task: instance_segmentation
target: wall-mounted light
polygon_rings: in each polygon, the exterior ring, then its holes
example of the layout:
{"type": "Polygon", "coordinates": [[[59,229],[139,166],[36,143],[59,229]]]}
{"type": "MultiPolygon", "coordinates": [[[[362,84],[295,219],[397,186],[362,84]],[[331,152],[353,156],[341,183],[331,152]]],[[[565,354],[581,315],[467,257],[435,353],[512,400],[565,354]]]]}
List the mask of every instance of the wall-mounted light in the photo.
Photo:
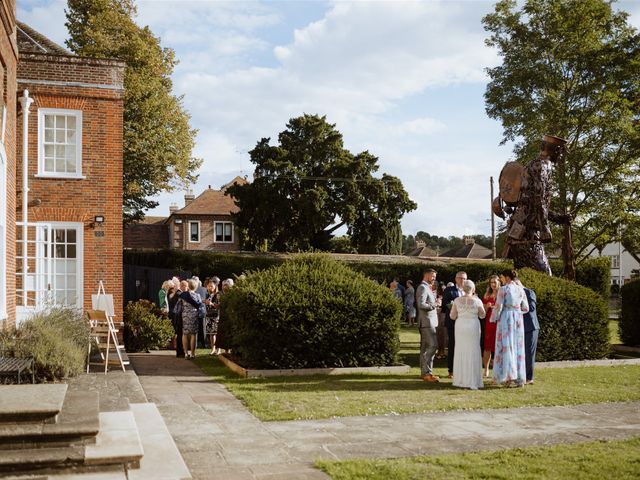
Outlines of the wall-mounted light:
{"type": "Polygon", "coordinates": [[[181,224],[183,223],[182,219],[175,219],[174,222],[176,224],[181,224]]]}
{"type": "Polygon", "coordinates": [[[94,217],[94,221],[91,225],[92,228],[96,228],[98,226],[102,226],[102,225],[105,221],[105,217],[102,215],[97,215],[94,217]]]}

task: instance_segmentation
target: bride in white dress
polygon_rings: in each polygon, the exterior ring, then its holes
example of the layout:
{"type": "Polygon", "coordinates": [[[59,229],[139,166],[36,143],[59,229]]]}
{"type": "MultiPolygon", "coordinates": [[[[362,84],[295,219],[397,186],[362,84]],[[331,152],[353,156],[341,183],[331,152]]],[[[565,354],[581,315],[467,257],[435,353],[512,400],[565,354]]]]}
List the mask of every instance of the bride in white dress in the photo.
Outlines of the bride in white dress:
{"type": "Polygon", "coordinates": [[[464,295],[454,300],[450,314],[451,319],[455,321],[455,334],[456,344],[453,367],[453,386],[474,389],[483,388],[482,373],[482,356],[480,344],[481,330],[479,319],[483,319],[486,314],[481,300],[475,294],[475,284],[470,280],[465,280],[462,287],[464,295]]]}

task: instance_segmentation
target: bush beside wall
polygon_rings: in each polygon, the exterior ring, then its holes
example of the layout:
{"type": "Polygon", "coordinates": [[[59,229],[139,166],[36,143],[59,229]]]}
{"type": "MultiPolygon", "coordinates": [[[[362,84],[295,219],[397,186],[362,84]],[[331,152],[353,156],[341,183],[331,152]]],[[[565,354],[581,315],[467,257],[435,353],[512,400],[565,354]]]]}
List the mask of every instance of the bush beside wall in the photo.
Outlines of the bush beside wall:
{"type": "Polygon", "coordinates": [[[305,254],[266,270],[253,272],[222,297],[221,314],[226,325],[231,325],[230,332],[234,349],[245,366],[256,368],[284,368],[346,367],[390,365],[395,362],[399,346],[398,335],[402,307],[388,288],[384,288],[362,274],[353,271],[344,264],[322,255],[305,254]]]}
{"type": "Polygon", "coordinates": [[[19,327],[0,332],[0,342],[4,355],[19,358],[26,358],[33,357],[36,378],[41,381],[53,381],[77,375],[84,371],[86,364],[87,350],[89,343],[89,327],[81,311],[69,308],[55,307],[49,310],[36,313],[21,323],[19,327]]]}
{"type": "Polygon", "coordinates": [[[166,315],[152,302],[145,300],[141,300],[136,302],[129,302],[125,308],[124,317],[124,330],[123,334],[126,348],[128,352],[147,352],[153,349],[165,347],[174,335],[174,331],[170,321],[166,315]]]}
{"type": "Polygon", "coordinates": [[[624,345],[635,346],[640,344],[640,279],[636,279],[623,285],[620,290],[622,300],[621,315],[619,326],[620,337],[624,345]]]}

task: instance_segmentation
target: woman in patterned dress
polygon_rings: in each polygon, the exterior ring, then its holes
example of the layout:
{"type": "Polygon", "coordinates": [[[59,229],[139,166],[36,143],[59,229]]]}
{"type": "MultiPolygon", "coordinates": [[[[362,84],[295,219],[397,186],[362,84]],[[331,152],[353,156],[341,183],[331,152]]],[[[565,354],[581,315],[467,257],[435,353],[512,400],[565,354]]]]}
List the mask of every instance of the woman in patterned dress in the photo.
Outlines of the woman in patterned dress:
{"type": "Polygon", "coordinates": [[[198,286],[198,282],[192,278],[187,281],[188,287],[188,291],[181,293],[179,302],[181,305],[181,311],[183,328],[182,333],[182,340],[186,359],[195,358],[196,343],[199,319],[198,318],[198,311],[199,307],[202,303],[201,297],[195,291],[198,286]]]}
{"type": "Polygon", "coordinates": [[[218,285],[220,281],[219,277],[214,277],[204,282],[206,283],[207,293],[205,300],[206,309],[207,311],[204,326],[205,335],[209,335],[209,343],[211,347],[210,355],[214,355],[217,354],[216,347],[216,336],[218,332],[219,312],[219,294],[218,285]]]}
{"type": "Polygon", "coordinates": [[[524,342],[524,332],[523,313],[528,312],[529,308],[524,290],[513,282],[518,274],[512,270],[506,270],[499,276],[503,285],[498,292],[495,308],[492,317],[497,321],[495,355],[493,367],[493,382],[507,385],[524,386],[526,379],[526,372],[524,342]]]}
{"type": "Polygon", "coordinates": [[[496,324],[494,319],[492,322],[492,315],[496,301],[498,292],[500,288],[500,278],[496,275],[494,275],[489,278],[489,283],[482,301],[486,312],[484,335],[484,347],[483,358],[484,376],[489,378],[489,368],[492,356],[495,350],[496,334],[496,324]]]}

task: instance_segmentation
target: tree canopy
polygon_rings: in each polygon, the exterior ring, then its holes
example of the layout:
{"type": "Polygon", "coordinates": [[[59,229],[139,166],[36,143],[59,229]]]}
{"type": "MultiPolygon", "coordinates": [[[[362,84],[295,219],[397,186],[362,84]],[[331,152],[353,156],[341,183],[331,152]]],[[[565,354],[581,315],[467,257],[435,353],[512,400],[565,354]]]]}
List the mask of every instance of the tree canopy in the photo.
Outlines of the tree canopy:
{"type": "Polygon", "coordinates": [[[497,3],[494,11],[482,20],[489,35],[486,44],[497,49],[503,64],[487,70],[491,80],[485,92],[486,110],[489,116],[501,120],[504,130],[502,142],[515,141],[514,156],[524,164],[536,156],[542,134],[549,133],[568,139],[568,153],[564,165],[554,171],[555,194],[552,201],[555,211],[570,213],[575,219],[572,226],[575,256],[587,255],[589,246],[618,239],[632,225],[637,225],[640,212],[640,35],[627,21],[628,13],[613,10],[611,2],[603,0],[527,0],[520,7],[514,0],[502,0],[497,3]]]}
{"type": "Polygon", "coordinates": [[[202,162],[192,157],[196,131],[189,126],[190,117],[182,105],[182,97],[172,95],[172,82],[170,77],[177,62],[173,50],[161,47],[159,38],[154,36],[149,27],[139,27],[135,22],[136,10],[133,0],[69,0],[66,12],[68,29],[70,37],[66,44],[75,54],[97,58],[115,58],[126,62],[125,75],[123,177],[124,196],[123,203],[125,222],[144,217],[144,211],[158,205],[149,198],[162,191],[171,190],[179,186],[193,182],[197,177],[195,172],[202,162]]]}
{"type": "Polygon", "coordinates": [[[243,248],[256,250],[265,249],[275,251],[302,251],[310,249],[330,250],[333,232],[346,225],[352,247],[360,253],[401,253],[402,239],[400,220],[404,214],[417,206],[409,197],[398,178],[385,174],[378,178],[372,176],[378,169],[378,158],[366,151],[354,155],[344,147],[342,134],[322,116],[306,114],[289,120],[285,130],[278,135],[278,146],[270,145],[270,138],[262,138],[250,153],[251,161],[255,164],[254,181],[245,185],[233,185],[226,192],[234,197],[240,210],[235,216],[236,225],[243,231],[243,248]]]}

